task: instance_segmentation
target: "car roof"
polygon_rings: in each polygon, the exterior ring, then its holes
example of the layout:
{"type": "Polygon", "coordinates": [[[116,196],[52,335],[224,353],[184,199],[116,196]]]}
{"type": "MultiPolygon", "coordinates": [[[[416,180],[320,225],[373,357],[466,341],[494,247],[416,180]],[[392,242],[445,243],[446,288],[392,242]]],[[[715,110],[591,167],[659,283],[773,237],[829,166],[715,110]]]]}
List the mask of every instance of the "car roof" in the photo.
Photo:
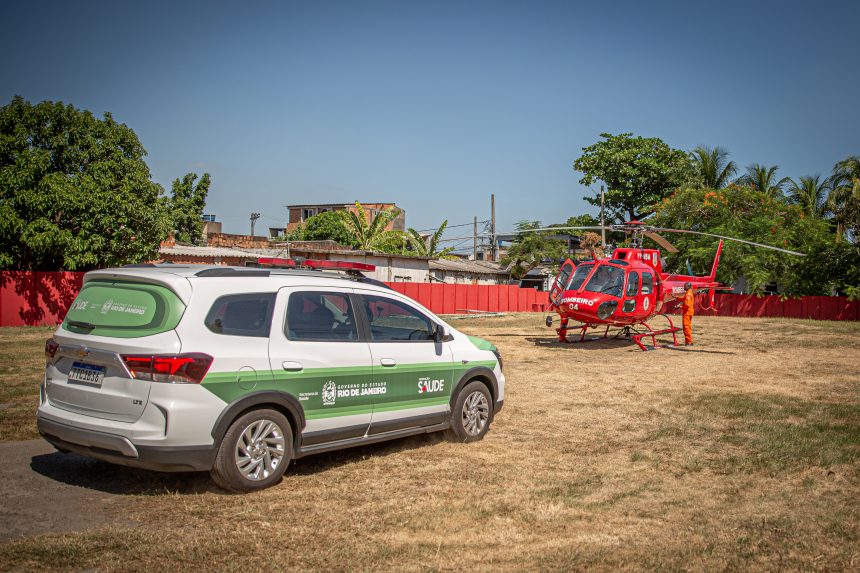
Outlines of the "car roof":
{"type": "Polygon", "coordinates": [[[341,288],[358,284],[363,288],[389,293],[392,291],[382,282],[359,274],[350,274],[343,272],[295,268],[266,268],[197,264],[143,264],[89,271],[85,276],[84,281],[101,279],[130,280],[162,284],[182,288],[179,284],[203,280],[214,280],[223,279],[231,281],[242,280],[270,280],[281,286],[306,285],[341,288]]]}

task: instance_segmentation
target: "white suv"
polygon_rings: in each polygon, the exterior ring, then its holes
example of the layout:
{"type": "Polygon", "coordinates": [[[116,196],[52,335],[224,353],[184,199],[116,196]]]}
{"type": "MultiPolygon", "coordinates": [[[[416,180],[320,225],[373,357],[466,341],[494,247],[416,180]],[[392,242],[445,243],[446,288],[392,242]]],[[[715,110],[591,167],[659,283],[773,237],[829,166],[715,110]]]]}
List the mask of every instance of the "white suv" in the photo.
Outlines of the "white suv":
{"type": "Polygon", "coordinates": [[[292,458],[443,429],[464,442],[482,439],[503,403],[505,380],[498,350],[486,341],[460,333],[416,302],[355,271],[359,263],[307,262],[305,268],[274,269],[211,266],[147,265],[89,272],[62,325],[46,344],[46,370],[37,417],[39,432],[58,449],[120,464],[165,471],[209,471],[217,485],[234,492],[266,488],[279,480],[292,458]],[[347,274],[306,267],[348,267],[347,274]]]}

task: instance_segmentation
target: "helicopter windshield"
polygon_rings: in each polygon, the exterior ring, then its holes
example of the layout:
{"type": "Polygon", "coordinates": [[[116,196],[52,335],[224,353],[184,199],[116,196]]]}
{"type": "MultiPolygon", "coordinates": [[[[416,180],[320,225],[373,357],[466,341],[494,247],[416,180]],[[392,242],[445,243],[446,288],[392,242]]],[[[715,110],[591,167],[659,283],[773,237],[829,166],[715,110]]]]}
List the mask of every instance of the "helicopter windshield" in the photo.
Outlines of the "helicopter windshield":
{"type": "Polygon", "coordinates": [[[592,264],[582,264],[577,267],[568,284],[566,290],[578,290],[582,285],[588,275],[591,271],[594,265],[592,264]]]}
{"type": "Polygon", "coordinates": [[[585,290],[591,292],[608,294],[617,297],[621,297],[624,280],[624,270],[618,267],[607,265],[600,265],[586,285],[585,290]]]}

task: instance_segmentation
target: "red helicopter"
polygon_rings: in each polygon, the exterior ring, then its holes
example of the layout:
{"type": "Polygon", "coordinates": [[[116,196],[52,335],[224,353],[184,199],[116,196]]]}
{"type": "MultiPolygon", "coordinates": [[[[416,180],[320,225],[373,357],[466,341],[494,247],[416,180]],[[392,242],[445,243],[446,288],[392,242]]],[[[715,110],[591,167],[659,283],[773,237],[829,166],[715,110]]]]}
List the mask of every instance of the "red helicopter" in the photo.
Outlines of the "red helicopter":
{"type": "MultiPolygon", "coordinates": [[[[800,256],[804,254],[749,241],[702,232],[654,227],[638,221],[631,221],[620,225],[601,226],[555,227],[533,230],[607,230],[624,232],[630,236],[629,247],[615,248],[610,258],[581,261],[578,266],[568,258],[562,265],[549,294],[550,308],[560,315],[561,323],[557,330],[559,341],[568,342],[567,335],[569,329],[579,328],[581,332],[578,342],[585,342],[587,329],[605,326],[603,338],[607,338],[610,328],[621,329],[615,337],[628,336],[643,350],[648,350],[642,342],[642,337],[651,337],[652,347],[657,348],[656,336],[672,333],[674,346],[678,345],[675,333],[680,330],[664,312],[666,305],[684,294],[684,284],[689,282],[697,292],[706,291],[710,293],[710,304],[713,309],[715,290],[731,290],[715,280],[724,239],[800,256]],[[642,248],[643,237],[648,237],[671,253],[679,250],[657,232],[666,232],[705,235],[720,239],[710,274],[703,276],[664,273],[659,249],[642,248]],[[657,315],[663,315],[668,322],[668,328],[654,330],[646,321],[657,315]],[[581,324],[571,327],[567,326],[571,320],[581,324]]],[[[553,317],[548,315],[546,322],[548,327],[552,327],[553,317]]]]}

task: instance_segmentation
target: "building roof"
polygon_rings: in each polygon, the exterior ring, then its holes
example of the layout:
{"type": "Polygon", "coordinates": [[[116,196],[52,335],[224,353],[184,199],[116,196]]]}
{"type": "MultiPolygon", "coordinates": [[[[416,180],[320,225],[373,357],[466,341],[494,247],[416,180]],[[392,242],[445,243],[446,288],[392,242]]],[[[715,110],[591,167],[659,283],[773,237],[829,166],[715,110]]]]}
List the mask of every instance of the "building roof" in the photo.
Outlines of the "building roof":
{"type": "Polygon", "coordinates": [[[183,245],[169,246],[171,247],[163,246],[159,248],[159,254],[165,254],[182,256],[201,257],[252,257],[251,253],[233,248],[183,245]]]}
{"type": "Polygon", "coordinates": [[[506,276],[511,273],[494,263],[487,261],[452,260],[444,259],[436,259],[429,262],[430,270],[441,270],[477,274],[505,275],[506,276]]]}

